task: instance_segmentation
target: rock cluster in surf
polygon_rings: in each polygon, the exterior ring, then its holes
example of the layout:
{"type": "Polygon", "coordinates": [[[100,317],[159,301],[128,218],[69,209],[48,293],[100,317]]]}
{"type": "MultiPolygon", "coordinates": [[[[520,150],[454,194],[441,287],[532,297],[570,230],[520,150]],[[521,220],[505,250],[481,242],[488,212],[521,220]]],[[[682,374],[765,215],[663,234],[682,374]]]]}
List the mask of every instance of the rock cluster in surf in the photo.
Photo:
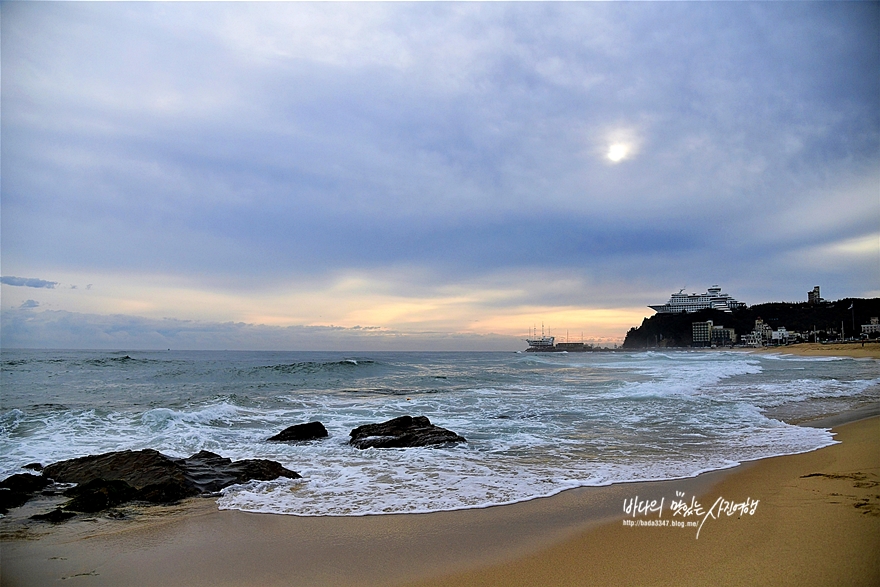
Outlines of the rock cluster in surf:
{"type": "MultiPolygon", "coordinates": [[[[22,505],[39,493],[64,496],[71,498],[62,508],[32,518],[56,523],[73,516],[75,512],[96,512],[134,501],[156,504],[174,503],[189,497],[213,495],[228,486],[254,480],[266,481],[282,478],[298,479],[300,475],[273,461],[262,459],[250,459],[235,461],[207,451],[201,451],[187,458],[172,458],[151,449],[119,451],[61,461],[44,467],[34,462],[24,467],[42,472],[39,476],[25,473],[14,475],[0,482],[0,514],[22,505]],[[76,484],[72,487],[59,489],[55,484],[76,484]]],[[[465,438],[447,429],[432,424],[427,417],[406,415],[380,423],[359,426],[350,432],[349,444],[356,449],[446,446],[466,442],[465,438]]],[[[328,437],[328,432],[320,421],[291,426],[266,440],[270,441],[291,442],[309,441],[328,437]]]]}
{"type": "Polygon", "coordinates": [[[123,451],[83,457],[54,463],[42,469],[42,475],[18,474],[0,482],[0,508],[7,511],[11,507],[18,507],[52,483],[76,483],[75,487],[65,490],[63,494],[72,498],[64,507],[65,511],[96,512],[132,501],[140,501],[156,504],[173,503],[185,498],[214,493],[228,486],[254,480],[272,480],[281,477],[296,479],[301,476],[273,461],[261,459],[235,461],[207,451],[202,451],[187,458],[175,459],[150,449],[138,451],[123,451]]]}
{"type": "MultiPolygon", "coordinates": [[[[406,415],[383,422],[359,426],[350,432],[349,444],[357,449],[378,448],[399,448],[440,446],[466,442],[465,438],[447,429],[432,424],[427,417],[406,415]]],[[[320,439],[328,436],[327,430],[321,422],[310,422],[305,424],[294,425],[267,439],[268,441],[297,442],[320,439]]]]}
{"type": "Polygon", "coordinates": [[[466,442],[465,438],[447,429],[431,424],[428,418],[424,416],[403,416],[382,423],[364,425],[356,428],[350,432],[350,444],[358,449],[377,448],[395,448],[435,446],[466,442]]]}
{"type": "Polygon", "coordinates": [[[328,436],[328,432],[322,423],[318,421],[294,425],[287,428],[281,432],[267,439],[268,441],[291,442],[299,442],[320,439],[328,436]]]}
{"type": "Polygon", "coordinates": [[[0,513],[5,514],[9,509],[20,506],[27,502],[30,498],[50,484],[50,480],[40,476],[24,473],[20,473],[11,476],[0,482],[0,513]]]}

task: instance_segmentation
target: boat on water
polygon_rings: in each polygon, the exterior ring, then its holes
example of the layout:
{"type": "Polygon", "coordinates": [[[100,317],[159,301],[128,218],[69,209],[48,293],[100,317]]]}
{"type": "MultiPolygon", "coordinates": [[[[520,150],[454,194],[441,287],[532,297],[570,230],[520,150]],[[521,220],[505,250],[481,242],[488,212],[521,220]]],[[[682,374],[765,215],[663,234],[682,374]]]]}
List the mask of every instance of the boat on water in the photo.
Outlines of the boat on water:
{"type": "Polygon", "coordinates": [[[555,343],[555,337],[547,336],[543,336],[539,338],[530,338],[526,340],[530,347],[524,352],[552,352],[565,354],[571,352],[583,352],[592,351],[593,347],[582,342],[563,342],[555,343]]]}
{"type": "Polygon", "coordinates": [[[536,329],[530,330],[529,335],[525,340],[529,345],[525,352],[554,352],[558,353],[579,352],[584,352],[593,350],[592,345],[587,345],[583,342],[569,342],[566,333],[566,342],[556,342],[555,337],[544,333],[543,323],[541,334],[539,337],[536,329]]]}
{"type": "Polygon", "coordinates": [[[536,328],[529,332],[529,337],[524,340],[530,345],[526,352],[558,352],[555,342],[555,338],[556,337],[544,334],[544,327],[542,323],[541,336],[538,338],[536,328]]]}
{"type": "Polygon", "coordinates": [[[538,338],[527,338],[526,341],[529,345],[527,352],[542,352],[554,351],[556,350],[555,341],[555,337],[551,336],[542,336],[538,338]]]}

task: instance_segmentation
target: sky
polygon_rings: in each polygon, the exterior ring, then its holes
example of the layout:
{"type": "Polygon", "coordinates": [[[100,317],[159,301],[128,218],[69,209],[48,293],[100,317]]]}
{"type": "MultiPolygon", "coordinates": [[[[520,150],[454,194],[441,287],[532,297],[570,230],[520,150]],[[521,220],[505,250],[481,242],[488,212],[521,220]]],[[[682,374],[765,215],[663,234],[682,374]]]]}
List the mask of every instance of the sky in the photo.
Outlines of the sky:
{"type": "Polygon", "coordinates": [[[5,347],[333,350],[521,350],[530,328],[544,329],[559,339],[616,345],[674,291],[702,292],[715,284],[745,303],[806,300],[807,291],[820,284],[824,298],[880,297],[880,3],[434,3],[3,3],[0,24],[2,75],[0,146],[0,344],[5,347]]]}

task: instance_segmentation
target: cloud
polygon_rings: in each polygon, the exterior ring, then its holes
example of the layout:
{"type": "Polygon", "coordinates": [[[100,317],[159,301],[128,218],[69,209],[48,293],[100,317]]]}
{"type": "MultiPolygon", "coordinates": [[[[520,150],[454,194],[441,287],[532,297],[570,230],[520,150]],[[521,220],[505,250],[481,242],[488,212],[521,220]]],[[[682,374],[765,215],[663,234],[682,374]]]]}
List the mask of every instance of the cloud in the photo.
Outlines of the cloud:
{"type": "Polygon", "coordinates": [[[524,344],[519,338],[492,334],[456,334],[426,331],[398,331],[380,328],[316,326],[295,326],[281,327],[242,323],[225,323],[167,319],[150,319],[126,315],[102,315],[55,311],[29,312],[22,310],[3,311],[0,333],[0,348],[28,348],[39,347],[80,349],[84,348],[129,349],[256,350],[333,350],[348,351],[367,350],[522,350],[524,344]]]}
{"type": "Polygon", "coordinates": [[[44,288],[53,289],[60,284],[59,283],[35,278],[25,278],[9,276],[0,277],[0,283],[12,286],[18,286],[36,288],[44,288]]]}
{"type": "MultiPolygon", "coordinates": [[[[843,297],[877,289],[877,267],[869,255],[850,255],[844,272],[830,253],[803,264],[804,252],[874,235],[880,216],[878,190],[880,6],[875,3],[316,3],[13,3],[3,7],[3,265],[16,273],[64,275],[64,283],[94,283],[103,295],[119,290],[131,274],[167,288],[161,305],[148,290],[106,301],[108,308],[144,308],[180,317],[172,290],[234,296],[266,316],[283,313],[283,307],[265,308],[264,291],[314,290],[339,306],[331,284],[344,275],[381,274],[385,290],[403,292],[400,311],[361,304],[364,315],[395,315],[412,308],[428,308],[452,288],[500,275],[515,275],[534,298],[529,307],[610,307],[627,299],[628,309],[662,301],[685,282],[698,289],[717,282],[744,300],[790,299],[816,283],[834,283],[843,297]],[[568,274],[578,288],[546,295],[544,277],[568,274]]],[[[73,311],[86,286],[48,304],[73,311]]],[[[437,304],[433,323],[441,322],[449,306],[437,304]]],[[[482,318],[468,314],[456,330],[482,318]]]]}
{"type": "Polygon", "coordinates": [[[880,273],[880,233],[875,233],[862,237],[850,238],[836,242],[807,246],[802,250],[794,251],[790,254],[791,262],[808,266],[816,264],[832,265],[841,269],[857,270],[861,267],[872,266],[880,273]]]}
{"type": "Polygon", "coordinates": [[[31,299],[27,300],[21,304],[20,308],[23,309],[30,309],[34,308],[39,307],[40,303],[36,301],[31,299]]]}

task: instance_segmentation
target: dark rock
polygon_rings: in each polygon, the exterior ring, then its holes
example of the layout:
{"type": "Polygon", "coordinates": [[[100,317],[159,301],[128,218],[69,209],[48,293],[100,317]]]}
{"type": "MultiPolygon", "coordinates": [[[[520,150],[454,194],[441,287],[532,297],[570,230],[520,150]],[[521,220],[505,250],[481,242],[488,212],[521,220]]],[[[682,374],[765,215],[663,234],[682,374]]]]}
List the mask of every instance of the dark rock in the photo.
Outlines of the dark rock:
{"type": "Polygon", "coordinates": [[[137,496],[138,491],[125,481],[117,480],[95,479],[84,484],[78,485],[65,491],[63,495],[74,498],[65,505],[65,509],[80,512],[96,512],[128,502],[137,496]]]}
{"type": "Polygon", "coordinates": [[[0,513],[5,514],[12,508],[19,507],[25,503],[38,492],[48,485],[49,481],[42,477],[35,475],[22,473],[13,475],[0,482],[0,513]]]}
{"type": "Polygon", "coordinates": [[[35,493],[41,490],[49,484],[49,480],[40,476],[31,474],[22,473],[11,476],[0,482],[0,488],[8,489],[14,492],[31,493],[35,493]]]}
{"type": "Polygon", "coordinates": [[[42,464],[36,462],[34,463],[30,463],[23,466],[24,469],[27,469],[37,471],[42,471],[43,468],[42,464]]]}
{"type": "Polygon", "coordinates": [[[233,462],[228,469],[237,475],[237,483],[243,483],[250,480],[256,480],[265,481],[277,479],[279,477],[295,479],[302,478],[299,474],[293,471],[288,470],[275,461],[263,459],[247,459],[233,462]]]}
{"type": "Polygon", "coordinates": [[[7,489],[0,489],[0,514],[5,514],[10,510],[8,509],[19,507],[28,501],[33,495],[33,494],[14,491],[7,489]]]}
{"type": "Polygon", "coordinates": [[[350,444],[358,449],[379,448],[417,447],[444,445],[455,443],[466,442],[466,439],[451,431],[431,424],[427,417],[422,416],[412,417],[407,415],[377,424],[370,424],[358,427],[350,432],[350,444]]]}
{"type": "Polygon", "coordinates": [[[305,441],[328,437],[328,432],[322,423],[317,421],[303,424],[294,425],[287,428],[278,434],[269,438],[268,441],[305,441]]]}
{"type": "Polygon", "coordinates": [[[56,509],[45,514],[37,514],[30,517],[32,520],[49,522],[55,524],[62,522],[76,515],[75,513],[62,510],[61,508],[56,508],[56,509]]]}
{"type": "Polygon", "coordinates": [[[77,483],[77,487],[64,493],[75,498],[65,507],[77,511],[99,511],[134,499],[155,503],[172,503],[185,498],[218,491],[230,485],[255,480],[271,480],[279,477],[300,478],[298,474],[273,461],[254,459],[235,462],[205,450],[185,459],[173,459],[153,450],[147,449],[139,451],[122,451],[78,458],[49,465],[44,468],[43,475],[58,482],[77,483]]]}
{"type": "Polygon", "coordinates": [[[147,449],[139,451],[122,451],[84,457],[54,463],[43,468],[42,475],[16,474],[0,482],[0,513],[5,513],[11,508],[20,506],[53,481],[64,483],[77,483],[76,487],[65,491],[64,495],[73,498],[64,508],[74,511],[96,512],[133,500],[139,500],[154,503],[172,503],[188,497],[213,493],[230,485],[255,480],[271,480],[281,477],[297,479],[301,476],[273,461],[258,459],[234,461],[207,451],[202,451],[186,459],[170,458],[154,450],[147,449]]]}
{"type": "Polygon", "coordinates": [[[276,462],[262,459],[250,459],[234,462],[229,459],[208,451],[202,451],[186,459],[181,459],[179,463],[184,470],[187,478],[203,492],[215,492],[233,484],[242,483],[252,480],[271,480],[282,477],[297,479],[300,475],[285,468],[276,462]]]}
{"type": "Polygon", "coordinates": [[[178,502],[189,497],[193,497],[205,492],[191,487],[188,483],[173,479],[167,481],[150,484],[139,489],[137,493],[137,499],[156,504],[165,504],[178,502]]]}
{"type": "Polygon", "coordinates": [[[295,471],[286,469],[276,462],[265,459],[245,459],[241,461],[236,461],[228,468],[238,476],[238,483],[243,483],[252,479],[259,481],[270,481],[279,477],[285,477],[289,479],[300,479],[301,475],[295,471]]]}
{"type": "Polygon", "coordinates": [[[238,476],[232,473],[229,469],[233,462],[232,460],[208,451],[201,451],[185,459],[181,459],[178,463],[185,472],[185,476],[190,485],[198,488],[200,492],[207,493],[216,492],[225,487],[239,482],[238,476]]]}
{"type": "Polygon", "coordinates": [[[173,480],[183,484],[187,483],[184,472],[175,460],[149,448],[141,451],[121,451],[89,456],[63,461],[46,466],[43,471],[43,476],[59,482],[83,484],[96,479],[117,480],[125,481],[134,488],[139,489],[151,484],[168,482],[173,480]]]}

